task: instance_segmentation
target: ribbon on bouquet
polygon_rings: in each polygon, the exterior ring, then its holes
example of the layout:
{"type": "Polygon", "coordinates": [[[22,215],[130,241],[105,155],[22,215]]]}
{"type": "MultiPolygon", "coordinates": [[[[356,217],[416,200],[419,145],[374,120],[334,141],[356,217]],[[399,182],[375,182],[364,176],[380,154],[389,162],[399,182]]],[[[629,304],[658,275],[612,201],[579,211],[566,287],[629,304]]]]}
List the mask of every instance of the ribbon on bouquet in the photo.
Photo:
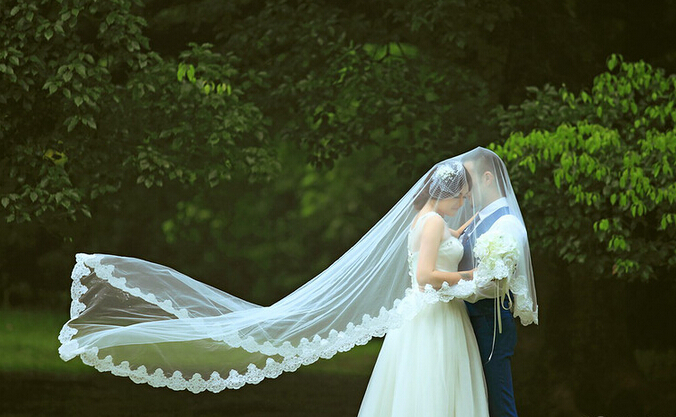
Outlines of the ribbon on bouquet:
{"type": "Polygon", "coordinates": [[[494,309],[493,339],[492,342],[491,352],[485,364],[489,363],[492,358],[494,351],[498,331],[501,335],[502,331],[501,309],[504,304],[505,297],[508,299],[508,308],[511,310],[513,303],[511,296],[508,291],[504,294],[500,294],[500,280],[496,280],[496,293],[494,309]]]}

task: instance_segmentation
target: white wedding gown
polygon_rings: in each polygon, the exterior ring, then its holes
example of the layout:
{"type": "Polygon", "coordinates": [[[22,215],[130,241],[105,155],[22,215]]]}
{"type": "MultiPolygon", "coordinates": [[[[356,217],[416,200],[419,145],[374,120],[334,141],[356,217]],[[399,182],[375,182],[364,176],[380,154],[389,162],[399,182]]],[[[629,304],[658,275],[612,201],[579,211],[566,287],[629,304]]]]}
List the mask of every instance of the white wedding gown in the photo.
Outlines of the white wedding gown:
{"type": "MultiPolygon", "coordinates": [[[[464,303],[461,299],[453,299],[448,302],[439,302],[425,305],[419,313],[400,327],[387,333],[376,363],[359,411],[359,417],[488,417],[487,397],[481,361],[476,341],[464,303]]],[[[436,269],[446,271],[457,271],[457,266],[463,254],[463,247],[459,240],[447,233],[439,248],[436,269]]],[[[414,274],[417,268],[420,234],[425,220],[430,217],[426,215],[418,219],[409,236],[409,265],[413,292],[408,296],[423,297],[414,274]]]]}

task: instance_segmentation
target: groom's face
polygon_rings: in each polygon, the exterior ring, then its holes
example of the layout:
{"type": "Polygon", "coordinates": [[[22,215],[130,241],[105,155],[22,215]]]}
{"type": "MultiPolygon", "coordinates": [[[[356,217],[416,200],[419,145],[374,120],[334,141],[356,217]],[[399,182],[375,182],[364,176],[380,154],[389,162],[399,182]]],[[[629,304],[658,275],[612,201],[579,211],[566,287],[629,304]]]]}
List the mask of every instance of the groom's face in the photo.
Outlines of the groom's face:
{"type": "Polygon", "coordinates": [[[478,200],[476,193],[479,188],[480,188],[478,182],[478,178],[475,172],[475,167],[473,161],[465,161],[463,164],[470,177],[472,186],[468,197],[469,201],[473,203],[478,200]]]}
{"type": "Polygon", "coordinates": [[[469,199],[475,207],[483,208],[485,184],[482,183],[483,176],[478,173],[476,164],[472,160],[463,162],[463,164],[470,176],[472,186],[470,191],[470,195],[469,199]]]}

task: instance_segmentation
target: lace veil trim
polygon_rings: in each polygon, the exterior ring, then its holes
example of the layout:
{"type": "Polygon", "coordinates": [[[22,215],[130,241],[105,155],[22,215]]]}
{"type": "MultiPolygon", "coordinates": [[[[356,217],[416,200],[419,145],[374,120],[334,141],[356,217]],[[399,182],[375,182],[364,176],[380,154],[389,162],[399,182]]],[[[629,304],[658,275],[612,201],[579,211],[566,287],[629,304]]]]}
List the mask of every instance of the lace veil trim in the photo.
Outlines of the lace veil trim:
{"type": "MultiPolygon", "coordinates": [[[[128,377],[137,383],[146,383],[154,387],[166,387],[176,390],[188,390],[194,393],[205,391],[219,392],[227,388],[237,389],[247,384],[257,384],[265,378],[276,378],[283,372],[293,372],[303,365],[309,365],[321,358],[329,359],[339,352],[347,351],[357,345],[364,345],[373,337],[383,337],[388,330],[402,326],[403,322],[412,318],[426,305],[470,296],[476,287],[472,281],[461,281],[458,285],[450,286],[446,283],[438,291],[428,284],[423,290],[408,288],[403,297],[394,301],[392,308],[382,307],[375,318],[365,313],[360,324],[349,323],[343,331],[331,330],[327,338],[316,335],[310,340],[304,337],[296,347],[287,341],[278,346],[269,343],[259,344],[251,337],[243,339],[235,335],[226,336],[213,334],[204,335],[233,347],[242,348],[249,352],[258,352],[268,355],[278,355],[283,358],[280,362],[269,357],[262,369],[251,363],[243,374],[232,369],[226,377],[215,371],[206,378],[202,374],[184,375],[178,370],[169,376],[161,368],[149,370],[142,365],[133,370],[126,360],[116,364],[110,355],[101,358],[97,347],[80,346],[76,337],[78,330],[65,324],[59,335],[60,344],[59,353],[63,360],[69,360],[79,355],[83,363],[94,367],[98,370],[110,372],[115,375],[128,377]]],[[[93,272],[101,279],[116,288],[156,306],[178,318],[191,319],[187,310],[178,308],[168,300],[161,301],[153,294],[145,294],[138,288],[129,287],[124,277],[113,276],[114,269],[113,265],[103,265],[97,255],[78,254],[72,276],[71,296],[72,300],[70,312],[72,320],[78,318],[87,307],[81,300],[88,290],[81,280],[93,272]]],[[[409,261],[413,258],[409,252],[409,261]]]]}

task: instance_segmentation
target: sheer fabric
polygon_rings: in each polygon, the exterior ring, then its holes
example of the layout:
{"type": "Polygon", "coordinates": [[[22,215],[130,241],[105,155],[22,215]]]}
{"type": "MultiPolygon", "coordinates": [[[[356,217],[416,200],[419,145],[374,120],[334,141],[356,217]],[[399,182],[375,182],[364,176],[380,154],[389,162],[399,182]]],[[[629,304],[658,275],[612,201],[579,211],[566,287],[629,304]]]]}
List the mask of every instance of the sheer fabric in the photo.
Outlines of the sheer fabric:
{"type": "MultiPolygon", "coordinates": [[[[405,417],[414,416],[437,417],[459,416],[488,417],[488,404],[481,359],[469,317],[462,299],[452,299],[447,302],[428,303],[421,299],[425,296],[420,290],[416,274],[422,229],[426,220],[438,214],[432,212],[418,218],[410,233],[409,241],[411,281],[411,291],[407,296],[413,303],[417,298],[422,307],[417,315],[404,323],[400,328],[390,330],[386,335],[359,411],[358,417],[405,417]]],[[[435,266],[437,270],[455,272],[463,255],[463,246],[457,238],[447,233],[439,247],[435,266]]]]}
{"type": "Polygon", "coordinates": [[[412,297],[410,264],[414,255],[408,248],[409,228],[417,213],[420,200],[438,199],[454,193],[440,185],[439,180],[457,174],[459,164],[466,168],[472,194],[456,216],[447,220],[450,227],[456,229],[485,208],[488,197],[481,187],[491,188],[483,173],[474,173],[479,156],[496,155],[481,147],[470,152],[438,163],[409,190],[382,219],[336,262],[294,292],[270,306],[256,305],[204,284],[167,267],[139,259],[103,254],[78,254],[72,276],[71,318],[64,326],[59,337],[61,357],[66,361],[79,356],[84,363],[142,383],[179,390],[217,392],[274,377],[367,342],[374,336],[381,336],[415,317],[425,305],[457,299],[491,298],[509,289],[514,296],[514,312],[525,325],[537,321],[537,307],[525,227],[504,166],[499,159],[491,165],[511,217],[503,221],[508,232],[518,231],[516,260],[507,266],[493,265],[478,275],[482,262],[474,258],[469,269],[477,270],[477,278],[451,286],[445,284],[436,290],[429,285],[412,297]]]}

